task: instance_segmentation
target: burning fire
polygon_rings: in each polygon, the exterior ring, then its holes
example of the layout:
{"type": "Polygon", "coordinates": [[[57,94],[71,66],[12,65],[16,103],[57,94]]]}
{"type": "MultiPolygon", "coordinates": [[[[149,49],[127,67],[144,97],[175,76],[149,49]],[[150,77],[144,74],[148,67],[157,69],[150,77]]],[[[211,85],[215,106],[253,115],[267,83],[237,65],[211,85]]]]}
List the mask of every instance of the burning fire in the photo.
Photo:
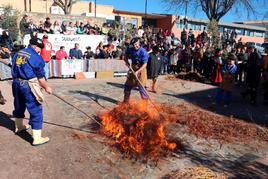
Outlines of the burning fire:
{"type": "Polygon", "coordinates": [[[103,125],[102,132],[113,139],[113,144],[118,147],[121,151],[129,157],[141,158],[146,161],[149,159],[158,160],[161,155],[165,155],[167,151],[171,151],[176,148],[176,144],[167,141],[164,130],[165,126],[169,121],[164,119],[158,113],[162,111],[157,111],[157,109],[150,105],[145,101],[133,101],[128,104],[121,104],[116,107],[111,111],[103,113],[100,117],[103,125]]]}

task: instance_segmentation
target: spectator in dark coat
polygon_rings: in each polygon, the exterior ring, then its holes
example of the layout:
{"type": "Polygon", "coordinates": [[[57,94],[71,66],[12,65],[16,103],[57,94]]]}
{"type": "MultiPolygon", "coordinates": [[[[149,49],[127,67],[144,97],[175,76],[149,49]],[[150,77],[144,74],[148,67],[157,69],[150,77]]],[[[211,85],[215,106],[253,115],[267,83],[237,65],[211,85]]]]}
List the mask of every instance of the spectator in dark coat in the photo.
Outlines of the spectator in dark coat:
{"type": "Polygon", "coordinates": [[[94,54],[95,55],[93,51],[92,51],[90,46],[88,46],[87,49],[84,54],[84,59],[90,59],[94,58],[94,54]]]}
{"type": "Polygon", "coordinates": [[[44,23],[44,31],[47,33],[53,33],[53,30],[51,29],[52,23],[51,24],[50,19],[51,18],[47,17],[45,22],[44,23]]]}
{"type": "Polygon", "coordinates": [[[0,46],[8,48],[11,52],[13,48],[13,43],[11,38],[6,31],[3,31],[1,36],[0,37],[0,46]]]}
{"type": "Polygon", "coordinates": [[[153,52],[151,53],[150,53],[147,65],[147,74],[148,78],[153,80],[152,87],[152,92],[157,92],[156,90],[156,86],[157,78],[159,75],[161,71],[161,68],[163,61],[162,57],[163,58],[160,53],[159,47],[158,46],[154,46],[153,48],[153,52]]]}
{"type": "Polygon", "coordinates": [[[188,33],[188,44],[191,44],[189,45],[194,46],[195,41],[195,37],[191,28],[188,33]]]}
{"type": "Polygon", "coordinates": [[[62,33],[65,34],[67,33],[67,22],[65,21],[63,21],[61,25],[62,33]]]}
{"type": "Polygon", "coordinates": [[[98,58],[103,59],[108,59],[109,57],[108,49],[108,45],[104,45],[103,48],[104,49],[101,49],[99,54],[98,57],[98,58]]]}
{"type": "Polygon", "coordinates": [[[187,41],[187,33],[185,29],[185,27],[181,33],[181,39],[182,45],[186,45],[187,41]]]}
{"type": "Polygon", "coordinates": [[[250,102],[252,105],[256,105],[257,91],[259,85],[261,74],[261,64],[262,66],[261,55],[253,48],[255,47],[249,47],[250,53],[246,70],[247,74],[246,83],[247,81],[247,89],[246,91],[242,93],[242,97],[244,98],[248,96],[249,94],[250,98],[250,102]]]}
{"type": "Polygon", "coordinates": [[[25,14],[20,22],[20,26],[19,24],[21,34],[23,35],[28,34],[30,34],[29,25],[28,16],[26,15],[25,14]]]}
{"type": "Polygon", "coordinates": [[[81,50],[79,48],[79,44],[77,43],[75,43],[75,48],[71,49],[70,48],[69,57],[72,59],[82,59],[83,55],[81,50]]]}
{"type": "Polygon", "coordinates": [[[204,44],[205,43],[208,41],[208,35],[206,31],[205,32],[205,28],[204,26],[203,32],[201,34],[202,43],[204,44]]]}

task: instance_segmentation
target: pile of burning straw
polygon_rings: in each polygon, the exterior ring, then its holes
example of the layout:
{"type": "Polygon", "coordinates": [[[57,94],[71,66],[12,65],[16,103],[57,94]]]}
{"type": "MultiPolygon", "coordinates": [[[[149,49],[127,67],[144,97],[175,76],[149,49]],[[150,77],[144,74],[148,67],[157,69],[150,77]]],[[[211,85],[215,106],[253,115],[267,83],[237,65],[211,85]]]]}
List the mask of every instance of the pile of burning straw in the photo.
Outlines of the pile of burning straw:
{"type": "Polygon", "coordinates": [[[176,143],[171,142],[167,141],[164,130],[165,125],[170,121],[167,119],[161,118],[161,117],[154,107],[150,105],[145,101],[134,101],[127,104],[123,104],[119,105],[112,110],[101,115],[100,118],[104,127],[102,128],[102,132],[113,139],[113,144],[119,148],[126,156],[138,158],[146,161],[149,159],[158,160],[160,156],[167,155],[169,150],[170,152],[176,148],[176,143]]]}

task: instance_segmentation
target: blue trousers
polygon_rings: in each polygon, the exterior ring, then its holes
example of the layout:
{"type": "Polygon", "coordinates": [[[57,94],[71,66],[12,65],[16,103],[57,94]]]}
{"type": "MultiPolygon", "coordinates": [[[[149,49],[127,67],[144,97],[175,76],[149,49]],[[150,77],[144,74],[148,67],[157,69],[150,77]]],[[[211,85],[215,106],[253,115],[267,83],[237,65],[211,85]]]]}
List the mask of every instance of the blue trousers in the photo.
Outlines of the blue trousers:
{"type": "Polygon", "coordinates": [[[25,117],[24,112],[25,114],[26,107],[30,115],[29,125],[31,125],[32,129],[33,129],[37,130],[42,129],[43,119],[43,114],[42,105],[37,101],[35,97],[31,91],[27,81],[23,82],[19,80],[14,80],[12,86],[12,90],[14,98],[14,107],[13,116],[16,118],[23,118],[25,117]]]}
{"type": "MultiPolygon", "coordinates": [[[[125,102],[129,101],[130,96],[132,88],[133,88],[133,86],[127,85],[125,83],[124,89],[124,93],[125,97],[124,97],[125,99],[124,100],[125,102]]],[[[149,98],[149,97],[146,92],[144,88],[142,87],[138,87],[138,89],[140,93],[142,99],[144,100],[148,100],[149,98]]]]}
{"type": "Polygon", "coordinates": [[[231,91],[227,91],[221,88],[219,88],[217,89],[216,98],[216,103],[219,104],[220,104],[223,99],[225,105],[229,105],[230,104],[232,92],[231,91]]]}

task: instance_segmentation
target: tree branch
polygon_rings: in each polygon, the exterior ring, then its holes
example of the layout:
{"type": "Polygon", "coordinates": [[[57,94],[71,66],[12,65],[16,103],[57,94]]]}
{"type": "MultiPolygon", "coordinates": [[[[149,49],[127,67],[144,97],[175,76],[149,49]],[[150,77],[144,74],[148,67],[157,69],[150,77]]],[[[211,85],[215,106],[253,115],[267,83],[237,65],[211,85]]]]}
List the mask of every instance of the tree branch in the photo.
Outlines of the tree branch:
{"type": "Polygon", "coordinates": [[[217,0],[163,0],[161,1],[169,5],[169,10],[172,9],[184,8],[187,1],[190,6],[188,6],[194,8],[196,11],[197,7],[201,7],[202,11],[206,14],[209,19],[214,19],[218,21],[227,13],[232,9],[235,8],[245,8],[249,16],[249,13],[256,13],[256,8],[255,10],[254,4],[259,3],[259,1],[263,1],[267,3],[267,0],[217,0]]]}
{"type": "Polygon", "coordinates": [[[53,0],[55,4],[59,6],[61,8],[62,8],[65,14],[69,14],[71,11],[71,9],[73,5],[74,4],[80,0],[63,0],[65,1],[61,0],[53,0]]]}

